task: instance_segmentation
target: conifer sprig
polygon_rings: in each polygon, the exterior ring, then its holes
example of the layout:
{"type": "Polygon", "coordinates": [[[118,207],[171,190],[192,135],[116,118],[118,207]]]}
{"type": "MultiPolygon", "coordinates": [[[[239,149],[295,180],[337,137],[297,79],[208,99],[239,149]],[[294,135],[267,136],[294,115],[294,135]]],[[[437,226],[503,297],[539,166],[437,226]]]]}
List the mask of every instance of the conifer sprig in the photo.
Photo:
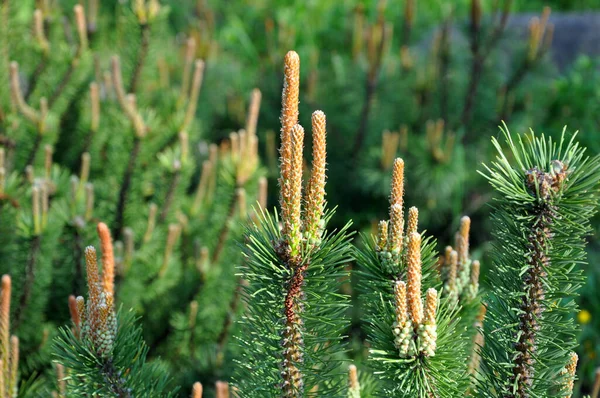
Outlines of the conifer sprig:
{"type": "Polygon", "coordinates": [[[377,238],[366,240],[366,247],[356,252],[357,261],[361,268],[359,272],[364,300],[366,324],[370,346],[369,362],[380,382],[378,392],[390,396],[421,397],[455,397],[466,392],[466,341],[459,324],[459,315],[456,303],[440,295],[441,282],[437,278],[434,242],[418,232],[418,211],[415,206],[410,209],[405,232],[403,223],[404,163],[400,158],[394,162],[390,200],[390,221],[380,221],[377,238]],[[429,287],[424,293],[423,286],[429,287]]]}
{"type": "Polygon", "coordinates": [[[339,293],[338,289],[345,275],[343,265],[350,260],[347,226],[338,232],[328,232],[325,227],[332,213],[324,211],[326,149],[325,144],[325,114],[319,111],[313,113],[313,173],[303,197],[302,187],[304,130],[298,123],[298,99],[299,57],[294,51],[286,55],[284,71],[285,77],[282,99],[281,174],[280,180],[281,230],[278,215],[271,216],[263,207],[258,208],[256,221],[248,228],[243,277],[249,284],[242,290],[248,309],[241,323],[243,330],[239,338],[246,355],[239,364],[236,378],[240,396],[289,397],[302,397],[338,393],[345,388],[345,380],[334,372],[339,364],[332,358],[339,353],[347,298],[339,293]]]}
{"type": "Polygon", "coordinates": [[[89,245],[85,251],[87,271],[88,295],[87,303],[82,296],[68,300],[74,329],[62,328],[54,344],[55,360],[70,373],[77,376],[66,378],[66,388],[69,394],[78,395],[96,394],[126,398],[137,396],[172,396],[173,392],[165,391],[168,380],[156,365],[149,365],[144,362],[149,348],[143,342],[140,328],[136,325],[131,312],[116,314],[114,307],[114,260],[111,240],[108,227],[100,222],[98,229],[102,250],[102,276],[99,271],[95,249],[89,245]]]}
{"type": "Polygon", "coordinates": [[[587,157],[584,150],[574,140],[574,135],[568,142],[564,130],[559,142],[533,133],[516,139],[506,129],[502,130],[508,147],[507,154],[498,141],[492,139],[499,155],[485,170],[483,174],[500,194],[494,203],[495,247],[491,285],[495,287],[487,299],[488,309],[484,328],[485,344],[481,352],[481,372],[483,376],[478,394],[482,396],[499,397],[563,396],[563,386],[573,378],[564,372],[576,343],[575,334],[576,329],[569,315],[576,307],[574,298],[582,282],[581,274],[575,266],[585,261],[585,237],[590,231],[589,221],[597,209],[597,185],[600,178],[600,159],[587,157]]]}

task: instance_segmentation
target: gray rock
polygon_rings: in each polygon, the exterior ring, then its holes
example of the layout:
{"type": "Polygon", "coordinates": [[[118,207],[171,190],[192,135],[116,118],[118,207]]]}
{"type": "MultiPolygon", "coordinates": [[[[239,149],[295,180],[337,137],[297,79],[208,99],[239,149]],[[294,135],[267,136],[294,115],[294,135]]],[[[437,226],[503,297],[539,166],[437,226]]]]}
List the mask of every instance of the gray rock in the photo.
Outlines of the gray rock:
{"type": "MultiPolygon", "coordinates": [[[[600,12],[577,12],[573,13],[552,13],[548,22],[554,25],[554,34],[551,49],[551,59],[560,71],[564,72],[579,56],[584,55],[595,58],[600,56],[600,12]]],[[[504,42],[509,41],[516,36],[523,40],[527,40],[529,23],[532,17],[539,16],[539,14],[515,14],[510,17],[506,30],[506,36],[504,42]]]]}

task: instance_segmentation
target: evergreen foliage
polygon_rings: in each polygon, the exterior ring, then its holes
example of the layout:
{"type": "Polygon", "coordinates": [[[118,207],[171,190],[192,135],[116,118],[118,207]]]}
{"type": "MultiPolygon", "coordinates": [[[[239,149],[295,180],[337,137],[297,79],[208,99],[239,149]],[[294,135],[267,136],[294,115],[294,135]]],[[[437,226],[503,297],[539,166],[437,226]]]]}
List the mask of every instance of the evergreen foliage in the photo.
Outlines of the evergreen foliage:
{"type": "Polygon", "coordinates": [[[250,10],[245,1],[97,0],[5,1],[0,1],[0,275],[0,398],[38,396],[207,396],[292,397],[315,396],[500,397],[597,396],[600,391],[600,372],[592,388],[598,345],[598,271],[586,264],[585,239],[593,231],[600,163],[559,130],[567,122],[586,131],[579,138],[592,154],[598,151],[596,110],[598,72],[596,63],[582,58],[566,75],[555,79],[549,62],[554,27],[548,6],[531,19],[525,43],[515,39],[508,23],[511,12],[525,7],[512,1],[464,0],[438,11],[431,2],[288,2],[260,0],[250,10]],[[488,137],[502,119],[518,130],[530,125],[550,132],[552,138],[505,134],[508,152],[494,139],[499,156],[483,173],[501,197],[486,207],[492,189],[470,167],[491,157],[488,137]],[[325,108],[312,114],[312,155],[304,155],[305,134],[298,115],[325,108]],[[267,188],[278,179],[280,209],[272,211],[267,188]],[[486,246],[488,209],[493,209],[494,245],[486,246]],[[365,231],[371,223],[374,236],[351,242],[354,230],[365,231]],[[385,211],[380,202],[390,196],[389,219],[375,224],[385,211]],[[102,260],[98,263],[92,246],[98,233],[102,260]],[[280,122],[279,168],[274,128],[280,122]],[[456,230],[454,246],[437,247],[456,230]],[[579,345],[576,322],[586,326],[579,345]],[[583,272],[592,274],[584,290],[583,272]]]}
{"type": "Polygon", "coordinates": [[[590,220],[597,210],[597,185],[600,178],[600,160],[585,155],[585,150],[564,134],[558,143],[549,138],[532,133],[516,140],[504,129],[508,152],[507,156],[497,140],[493,141],[500,155],[487,167],[484,175],[501,195],[494,203],[495,251],[490,283],[493,287],[486,300],[488,309],[484,325],[485,344],[481,350],[482,359],[481,378],[478,389],[479,396],[525,397],[570,396],[574,378],[573,351],[576,346],[576,327],[570,315],[576,310],[575,297],[583,281],[578,265],[585,262],[585,236],[590,233],[590,220]]]}
{"type": "Polygon", "coordinates": [[[390,200],[390,221],[380,221],[377,236],[366,240],[365,247],[356,253],[357,262],[361,267],[359,272],[368,334],[370,366],[380,381],[379,392],[388,396],[425,397],[431,396],[452,397],[464,394],[469,386],[467,374],[468,341],[470,334],[461,319],[466,307],[476,305],[478,279],[471,283],[469,276],[472,264],[468,254],[468,229],[457,235],[457,242],[461,252],[460,273],[467,277],[457,277],[458,254],[450,248],[452,260],[441,264],[445,281],[443,286],[435,251],[435,241],[418,233],[418,210],[414,207],[410,208],[407,225],[404,232],[404,161],[397,158],[394,162],[390,200]],[[465,308],[458,307],[458,297],[464,298],[465,308]],[[474,293],[461,295],[459,290],[470,291],[474,293]]]}
{"type": "Polygon", "coordinates": [[[200,377],[210,382],[229,375],[230,368],[222,366],[235,356],[230,342],[239,308],[239,289],[235,269],[242,257],[235,244],[242,236],[241,222],[254,214],[249,210],[260,194],[263,207],[266,200],[266,186],[259,163],[257,129],[261,92],[253,90],[245,127],[217,145],[207,142],[202,121],[196,117],[205,67],[192,36],[180,44],[168,29],[168,9],[154,0],[116,5],[113,12],[91,0],[87,6],[41,2],[35,10],[26,2],[2,2],[3,31],[0,85],[11,90],[0,90],[0,270],[12,275],[17,304],[13,308],[13,328],[22,340],[22,370],[26,377],[42,374],[46,379],[56,379],[50,366],[51,342],[70,315],[66,305],[69,295],[84,295],[87,290],[85,282],[85,243],[93,239],[97,220],[109,220],[115,240],[115,296],[139,318],[153,355],[163,354],[163,364],[180,377],[179,383],[190,385],[200,377]],[[189,307],[194,305],[201,308],[189,317],[189,307]]]}
{"type": "Polygon", "coordinates": [[[340,370],[339,356],[342,352],[343,331],[347,324],[345,315],[348,305],[348,298],[339,292],[340,285],[347,276],[343,266],[351,260],[348,225],[339,231],[328,231],[326,227],[332,213],[324,212],[325,164],[325,115],[319,111],[312,114],[313,150],[313,168],[306,190],[302,194],[303,152],[304,130],[298,123],[299,58],[295,52],[289,52],[285,59],[281,138],[280,216],[261,209],[259,219],[249,226],[246,236],[245,260],[242,269],[242,276],[245,281],[243,297],[248,309],[241,320],[242,328],[239,339],[244,355],[237,365],[236,378],[240,396],[289,397],[324,395],[336,397],[345,386],[340,370]]]}

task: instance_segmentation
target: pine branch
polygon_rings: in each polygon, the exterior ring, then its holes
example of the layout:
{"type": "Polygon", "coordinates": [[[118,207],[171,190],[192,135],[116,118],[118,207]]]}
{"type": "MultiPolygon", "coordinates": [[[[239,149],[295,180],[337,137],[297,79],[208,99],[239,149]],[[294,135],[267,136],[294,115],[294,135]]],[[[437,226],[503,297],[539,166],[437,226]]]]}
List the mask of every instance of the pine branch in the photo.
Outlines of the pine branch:
{"type": "Polygon", "coordinates": [[[493,219],[495,228],[494,272],[489,283],[495,287],[486,300],[488,304],[484,333],[486,343],[481,350],[481,367],[477,390],[481,396],[522,398],[537,396],[563,396],[562,392],[572,379],[564,370],[575,347],[575,328],[569,314],[577,308],[574,299],[582,283],[581,273],[574,266],[585,261],[585,237],[590,231],[589,220],[597,210],[597,185],[600,180],[600,158],[586,158],[584,151],[572,138],[568,142],[564,132],[558,143],[544,136],[519,137],[516,142],[505,128],[503,134],[508,145],[509,157],[494,138],[493,142],[499,152],[496,161],[486,168],[484,175],[501,196],[495,202],[493,219]]]}
{"type": "Polygon", "coordinates": [[[147,22],[140,25],[140,30],[141,42],[133,73],[128,87],[128,92],[136,94],[138,84],[144,63],[148,53],[150,42],[150,26],[147,22]]]}

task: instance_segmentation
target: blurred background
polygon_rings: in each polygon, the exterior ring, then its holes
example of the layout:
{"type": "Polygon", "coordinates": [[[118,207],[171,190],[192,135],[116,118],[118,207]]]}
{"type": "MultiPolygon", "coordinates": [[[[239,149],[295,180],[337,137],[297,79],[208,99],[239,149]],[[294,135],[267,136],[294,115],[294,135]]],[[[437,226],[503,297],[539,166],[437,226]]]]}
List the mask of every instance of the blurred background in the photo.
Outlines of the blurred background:
{"type": "MultiPolygon", "coordinates": [[[[472,217],[472,251],[482,262],[482,281],[484,287],[491,236],[489,216],[494,197],[490,185],[476,172],[495,157],[490,138],[499,135],[503,122],[512,133],[529,133],[529,129],[559,138],[564,128],[570,135],[578,131],[578,138],[591,156],[600,153],[600,0],[495,0],[485,1],[457,0],[450,2],[435,0],[367,1],[351,0],[162,0],[160,4],[170,8],[166,34],[177,38],[182,54],[186,38],[195,37],[197,56],[207,62],[198,108],[203,140],[220,142],[244,124],[251,90],[258,87],[263,94],[258,125],[261,158],[268,171],[271,205],[277,203],[277,154],[282,81],[282,60],[288,50],[297,50],[301,59],[300,123],[307,127],[313,110],[322,109],[328,117],[328,170],[327,201],[338,208],[332,223],[339,228],[352,218],[355,229],[369,234],[378,220],[386,217],[391,168],[394,157],[402,157],[406,163],[406,205],[420,208],[420,227],[437,238],[439,249],[451,243],[462,214],[472,217]]],[[[600,363],[600,266],[599,217],[589,243],[589,264],[582,266],[588,280],[579,300],[580,310],[575,319],[581,326],[579,392],[588,394],[600,363]]],[[[354,326],[350,334],[356,358],[361,352],[360,313],[353,313],[354,326]]],[[[120,0],[103,0],[101,15],[108,19],[120,0]]],[[[66,9],[77,1],[63,0],[66,9]]],[[[160,48],[152,48],[158,58],[162,57],[160,48]]]]}

